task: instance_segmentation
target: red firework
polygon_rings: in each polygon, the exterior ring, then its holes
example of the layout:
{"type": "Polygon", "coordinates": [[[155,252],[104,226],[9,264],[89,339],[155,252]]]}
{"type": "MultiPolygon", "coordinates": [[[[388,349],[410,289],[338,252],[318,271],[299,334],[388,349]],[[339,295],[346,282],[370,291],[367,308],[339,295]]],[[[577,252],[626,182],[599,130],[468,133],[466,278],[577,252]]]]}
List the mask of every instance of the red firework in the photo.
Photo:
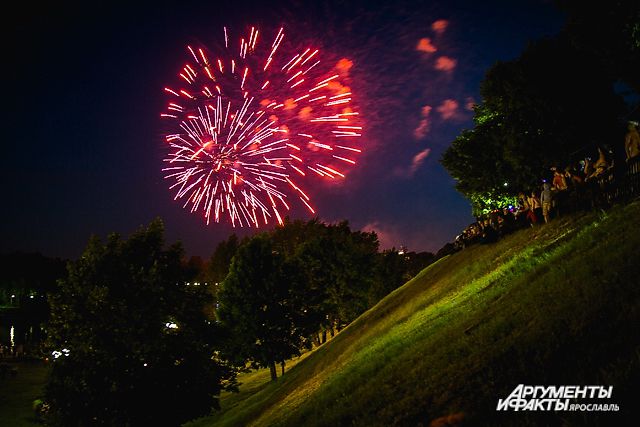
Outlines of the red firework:
{"type": "Polygon", "coordinates": [[[362,151],[355,142],[362,132],[358,114],[351,107],[352,94],[350,88],[341,83],[351,63],[347,59],[323,68],[318,49],[309,48],[290,55],[278,54],[284,38],[282,27],[271,44],[261,43],[258,30],[254,27],[233,47],[225,27],[223,52],[215,53],[187,46],[191,60],[179,72],[183,87],[164,88],[170,98],[166,111],[160,115],[171,122],[171,131],[164,135],[170,152],[165,159],[165,179],[175,180],[170,188],[176,191],[175,199],[185,199],[184,207],[204,214],[207,223],[227,217],[233,226],[258,226],[272,219],[282,223],[282,212],[290,210],[288,199],[299,200],[311,213],[316,214],[302,185],[311,179],[343,179],[346,173],[343,167],[355,165],[355,157],[362,151]]]}

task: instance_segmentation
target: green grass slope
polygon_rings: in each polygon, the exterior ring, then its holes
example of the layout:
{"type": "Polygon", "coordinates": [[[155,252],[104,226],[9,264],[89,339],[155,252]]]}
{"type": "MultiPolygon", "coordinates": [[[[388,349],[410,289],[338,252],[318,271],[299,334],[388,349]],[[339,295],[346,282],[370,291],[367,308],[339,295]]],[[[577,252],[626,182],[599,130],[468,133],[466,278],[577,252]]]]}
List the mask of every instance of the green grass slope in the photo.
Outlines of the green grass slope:
{"type": "Polygon", "coordinates": [[[561,218],[544,225],[515,233],[494,244],[473,246],[436,262],[370,309],[329,342],[309,354],[275,383],[253,387],[242,395],[224,396],[221,413],[189,423],[190,427],[229,426],[363,426],[474,425],[534,426],[545,425],[632,425],[637,414],[635,392],[640,383],[640,201],[609,210],[561,218]],[[517,384],[534,385],[613,385],[613,398],[603,403],[617,403],[621,409],[618,413],[589,412],[495,412],[498,399],[507,397],[517,384]]]}
{"type": "Polygon", "coordinates": [[[17,375],[4,378],[0,378],[0,426],[15,427],[37,427],[42,425],[37,418],[33,406],[34,400],[42,398],[42,393],[49,367],[45,364],[39,361],[24,361],[20,362],[10,361],[1,361],[17,369],[17,375]]]}

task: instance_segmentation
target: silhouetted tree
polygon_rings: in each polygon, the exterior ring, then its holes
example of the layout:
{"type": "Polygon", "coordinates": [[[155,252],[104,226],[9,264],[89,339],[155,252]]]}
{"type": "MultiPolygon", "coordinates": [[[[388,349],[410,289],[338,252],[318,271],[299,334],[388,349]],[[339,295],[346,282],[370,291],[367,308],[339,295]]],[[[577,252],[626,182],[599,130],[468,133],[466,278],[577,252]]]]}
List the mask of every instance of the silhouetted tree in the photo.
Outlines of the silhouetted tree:
{"type": "Polygon", "coordinates": [[[0,305],[10,304],[19,305],[20,302],[26,302],[30,295],[43,296],[55,290],[57,280],[63,278],[66,274],[66,266],[67,260],[48,257],[38,253],[28,253],[14,252],[0,255],[0,270],[2,274],[0,278],[0,305]],[[16,296],[11,298],[11,294],[16,296]]]}
{"type": "Polygon", "coordinates": [[[395,289],[405,283],[407,270],[407,261],[404,256],[394,249],[390,249],[378,254],[377,261],[376,276],[369,292],[369,305],[371,306],[375,304],[381,299],[395,289]]]}
{"type": "Polygon", "coordinates": [[[219,326],[207,320],[202,310],[208,296],[203,286],[187,285],[194,277],[189,277],[181,246],[164,247],[164,228],[161,220],[155,220],[146,228],[142,228],[126,240],[112,233],[104,243],[96,237],[91,238],[81,257],[69,265],[69,277],[59,282],[59,291],[51,300],[52,317],[49,329],[49,343],[54,356],[51,373],[46,388],[46,398],[51,407],[50,424],[69,426],[105,425],[151,425],[174,426],[193,418],[207,414],[218,405],[217,396],[222,389],[234,387],[234,372],[217,357],[219,326]]]}
{"type": "Polygon", "coordinates": [[[207,273],[206,277],[210,284],[218,284],[222,282],[228,274],[233,257],[236,253],[240,244],[240,241],[236,235],[232,234],[229,238],[219,243],[209,261],[207,268],[207,273]]]}
{"type": "Polygon", "coordinates": [[[636,0],[599,0],[586,2],[579,0],[556,0],[556,4],[567,16],[565,31],[573,45],[579,50],[588,52],[596,58],[600,65],[606,69],[610,77],[623,81],[638,94],[640,94],[640,32],[640,3],[636,0]]]}
{"type": "Polygon", "coordinates": [[[475,108],[474,128],[462,132],[444,153],[441,162],[457,182],[456,188],[472,201],[476,207],[484,202],[496,202],[505,197],[513,197],[520,191],[527,191],[540,185],[544,173],[552,166],[562,167],[574,160],[573,155],[580,150],[606,144],[617,132],[619,118],[624,106],[621,98],[615,94],[612,80],[592,55],[575,49],[563,35],[555,38],[532,43],[517,60],[496,63],[487,73],[481,85],[482,103],[475,108]]]}
{"type": "Polygon", "coordinates": [[[336,224],[328,225],[312,239],[307,240],[301,247],[299,253],[300,262],[304,265],[307,285],[314,293],[322,292],[322,300],[320,310],[323,314],[324,327],[341,329],[345,325],[349,323],[366,310],[369,306],[369,291],[374,282],[379,243],[376,234],[372,232],[351,231],[347,221],[336,224]]]}
{"type": "Polygon", "coordinates": [[[432,263],[435,257],[431,252],[415,252],[399,251],[394,248],[379,253],[377,258],[374,283],[369,293],[369,306],[373,306],[380,300],[391,292],[404,284],[410,280],[422,270],[432,263]]]}
{"type": "Polygon", "coordinates": [[[310,331],[305,327],[308,323],[303,320],[306,315],[303,308],[304,286],[298,265],[288,259],[276,249],[269,234],[263,233],[255,236],[241,245],[233,259],[229,273],[219,288],[218,295],[219,306],[218,315],[223,324],[229,328],[231,338],[228,343],[228,352],[234,356],[237,363],[247,360],[255,366],[270,367],[272,381],[277,379],[276,363],[282,363],[294,355],[298,355],[305,346],[309,346],[310,331]]]}

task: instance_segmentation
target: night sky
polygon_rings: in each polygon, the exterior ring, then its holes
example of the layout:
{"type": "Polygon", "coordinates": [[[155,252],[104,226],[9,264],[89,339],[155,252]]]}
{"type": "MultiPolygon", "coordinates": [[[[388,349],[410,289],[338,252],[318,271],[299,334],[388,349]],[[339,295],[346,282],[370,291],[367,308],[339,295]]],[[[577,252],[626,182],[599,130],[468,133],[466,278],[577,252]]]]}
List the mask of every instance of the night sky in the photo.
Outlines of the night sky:
{"type": "MultiPolygon", "coordinates": [[[[37,6],[23,1],[15,12],[6,12],[3,27],[3,124],[1,168],[3,187],[0,251],[37,251],[49,256],[72,258],[79,256],[91,234],[102,236],[114,231],[127,235],[159,215],[165,222],[168,242],[182,241],[188,255],[210,256],[218,243],[234,232],[242,236],[256,230],[232,228],[225,223],[207,225],[200,214],[192,214],[174,199],[162,172],[164,152],[160,115],[167,101],[163,89],[174,78],[187,57],[186,44],[194,43],[209,45],[221,37],[222,26],[243,30],[255,24],[271,37],[284,25],[287,37],[319,47],[328,58],[346,58],[354,63],[350,71],[352,87],[365,127],[361,144],[365,150],[358,164],[340,185],[319,184],[308,189],[321,220],[332,222],[347,219],[353,229],[376,230],[383,248],[405,246],[412,251],[436,251],[473,221],[469,203],[454,190],[454,182],[437,160],[461,130],[472,126],[470,106],[479,99],[479,85],[487,69],[497,61],[517,58],[529,41],[558,33],[564,19],[549,0],[522,1],[358,2],[282,2],[270,1],[136,2],[135,6],[119,1],[75,3],[68,2],[37,6]]],[[[295,210],[292,218],[311,218],[303,210],[295,210]]]]}

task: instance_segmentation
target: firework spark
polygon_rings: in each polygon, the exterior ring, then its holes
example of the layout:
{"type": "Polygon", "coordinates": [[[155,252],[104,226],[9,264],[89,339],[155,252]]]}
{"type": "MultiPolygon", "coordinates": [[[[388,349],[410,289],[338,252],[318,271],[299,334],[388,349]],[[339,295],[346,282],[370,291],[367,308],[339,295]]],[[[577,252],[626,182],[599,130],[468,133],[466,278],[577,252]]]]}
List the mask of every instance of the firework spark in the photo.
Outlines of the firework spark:
{"type": "Polygon", "coordinates": [[[160,116],[170,121],[170,131],[164,135],[169,152],[164,161],[165,179],[173,181],[170,189],[175,191],[175,199],[185,199],[183,207],[204,214],[207,224],[227,218],[233,226],[258,226],[274,220],[281,224],[284,213],[290,210],[288,200],[295,200],[315,215],[310,198],[303,185],[315,179],[344,179],[347,169],[356,164],[356,158],[361,152],[358,142],[362,132],[361,119],[350,103],[354,97],[349,87],[341,83],[345,76],[344,67],[323,67],[318,49],[308,48],[290,54],[283,44],[285,35],[282,27],[271,43],[266,42],[257,28],[252,27],[234,45],[230,30],[224,26],[224,48],[217,54],[203,48],[187,47],[189,60],[179,72],[179,86],[164,88],[169,99],[166,109],[160,116]]]}

